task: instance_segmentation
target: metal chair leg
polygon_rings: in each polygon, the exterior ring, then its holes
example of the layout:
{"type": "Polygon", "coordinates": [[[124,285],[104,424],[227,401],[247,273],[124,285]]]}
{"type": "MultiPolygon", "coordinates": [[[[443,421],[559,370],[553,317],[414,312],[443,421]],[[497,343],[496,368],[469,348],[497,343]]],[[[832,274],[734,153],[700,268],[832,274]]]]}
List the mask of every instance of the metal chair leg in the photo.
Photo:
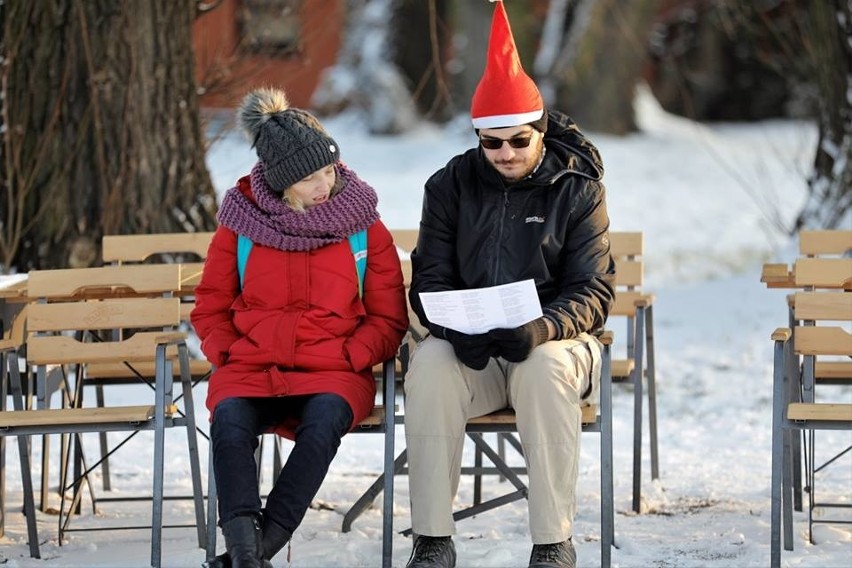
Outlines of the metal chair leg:
{"type": "Polygon", "coordinates": [[[615,546],[614,537],[614,510],[613,477],[612,398],[611,367],[611,354],[609,345],[604,345],[604,355],[602,365],[602,377],[600,389],[600,417],[601,487],[601,564],[602,568],[610,568],[611,564],[612,547],[615,546]]]}
{"type": "Polygon", "coordinates": [[[643,364],[645,329],[645,308],[638,307],[635,320],[636,328],[635,332],[636,342],[633,349],[634,367],[632,374],[632,379],[634,391],[634,421],[633,460],[633,490],[632,505],[634,512],[641,513],[641,472],[642,434],[643,384],[643,364]]]}
{"type": "Polygon", "coordinates": [[[659,462],[658,439],[656,394],[655,365],[654,329],[653,322],[653,306],[651,305],[646,308],[646,338],[645,343],[647,362],[646,372],[648,388],[648,401],[651,471],[651,479],[659,479],[659,462]]]}

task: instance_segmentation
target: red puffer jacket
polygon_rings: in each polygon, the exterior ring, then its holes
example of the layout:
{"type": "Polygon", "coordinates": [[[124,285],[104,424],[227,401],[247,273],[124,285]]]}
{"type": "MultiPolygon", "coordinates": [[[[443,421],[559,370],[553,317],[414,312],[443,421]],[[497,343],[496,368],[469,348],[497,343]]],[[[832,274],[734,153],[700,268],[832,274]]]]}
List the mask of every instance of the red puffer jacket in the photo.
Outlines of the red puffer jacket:
{"type": "MultiPolygon", "coordinates": [[[[209,381],[207,407],[212,412],[221,400],[231,397],[261,397],[334,393],[346,399],[353,411],[353,427],[369,415],[373,407],[376,388],[371,368],[394,355],[407,328],[408,320],[400,263],[390,233],[380,220],[367,229],[368,251],[363,300],[359,296],[356,266],[348,240],[306,252],[286,252],[254,243],[246,263],[243,288],[241,292],[237,264],[237,235],[223,226],[218,228],[211,242],[201,281],[196,290],[196,306],[191,315],[191,321],[201,341],[201,347],[208,360],[217,367],[209,381]]],[[[275,429],[276,433],[292,439],[297,420],[288,419],[275,429]]]]}

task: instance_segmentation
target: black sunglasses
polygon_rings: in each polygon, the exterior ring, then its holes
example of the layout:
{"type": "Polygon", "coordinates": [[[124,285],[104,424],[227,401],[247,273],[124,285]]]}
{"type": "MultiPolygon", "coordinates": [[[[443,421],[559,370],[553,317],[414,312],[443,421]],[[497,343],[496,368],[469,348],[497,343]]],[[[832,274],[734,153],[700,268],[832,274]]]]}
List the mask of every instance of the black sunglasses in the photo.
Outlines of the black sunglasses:
{"type": "Polygon", "coordinates": [[[483,148],[491,150],[496,150],[502,148],[504,142],[508,142],[511,147],[517,149],[526,148],[530,145],[532,137],[532,133],[524,136],[518,136],[507,139],[503,139],[491,137],[480,137],[480,143],[483,148]]]}

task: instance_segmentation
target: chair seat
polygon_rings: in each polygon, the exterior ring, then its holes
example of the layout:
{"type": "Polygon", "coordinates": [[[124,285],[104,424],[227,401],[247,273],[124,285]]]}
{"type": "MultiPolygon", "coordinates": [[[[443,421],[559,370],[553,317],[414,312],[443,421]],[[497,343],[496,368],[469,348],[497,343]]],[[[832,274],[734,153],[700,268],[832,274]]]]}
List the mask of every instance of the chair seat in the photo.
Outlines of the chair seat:
{"type": "MultiPolygon", "coordinates": [[[[515,424],[516,420],[515,412],[511,409],[503,409],[486,415],[470,419],[467,424],[471,425],[510,424],[515,424]]],[[[597,419],[598,409],[597,405],[587,405],[582,407],[582,424],[591,424],[595,423],[597,419]]]]}
{"type": "Polygon", "coordinates": [[[629,379],[635,367],[635,363],[634,359],[612,359],[612,376],[613,382],[623,381],[629,379]]]}
{"type": "Polygon", "coordinates": [[[788,405],[787,416],[789,420],[800,421],[812,420],[819,421],[839,421],[852,422],[852,404],[801,403],[792,403],[788,405]]]}
{"type": "MultiPolygon", "coordinates": [[[[137,381],[137,377],[133,370],[123,362],[109,362],[105,363],[94,363],[86,366],[86,379],[101,382],[108,380],[116,383],[137,381]]],[[[211,365],[207,360],[190,359],[190,373],[193,378],[205,375],[211,371],[211,365]]],[[[129,363],[143,377],[153,377],[155,373],[155,361],[144,361],[129,363]]],[[[180,367],[176,362],[173,366],[173,373],[175,377],[180,376],[180,367]]]]}
{"type": "MultiPolygon", "coordinates": [[[[125,423],[134,424],[153,420],[155,410],[153,405],[81,408],[49,409],[20,412],[12,411],[6,412],[0,415],[0,429],[13,429],[29,427],[60,427],[70,425],[92,425],[125,423]]],[[[166,409],[166,417],[172,417],[178,410],[174,404],[166,409]]]]}

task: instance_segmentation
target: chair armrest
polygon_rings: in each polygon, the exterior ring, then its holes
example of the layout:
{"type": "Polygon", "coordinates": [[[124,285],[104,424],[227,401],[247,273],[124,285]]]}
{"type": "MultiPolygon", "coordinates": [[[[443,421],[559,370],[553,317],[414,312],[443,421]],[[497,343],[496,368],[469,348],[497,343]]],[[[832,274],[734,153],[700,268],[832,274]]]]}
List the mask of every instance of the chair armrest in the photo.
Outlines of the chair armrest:
{"type": "Polygon", "coordinates": [[[647,307],[653,304],[655,297],[653,294],[643,294],[633,302],[636,307],[647,307]]]}
{"type": "Polygon", "coordinates": [[[792,335],[791,329],[787,328],[778,328],[771,334],[771,339],[774,341],[780,341],[785,342],[789,340],[792,335]]]}
{"type": "Polygon", "coordinates": [[[187,337],[187,333],[183,332],[167,332],[155,337],[154,342],[159,345],[162,344],[177,344],[185,341],[187,337]]]}

